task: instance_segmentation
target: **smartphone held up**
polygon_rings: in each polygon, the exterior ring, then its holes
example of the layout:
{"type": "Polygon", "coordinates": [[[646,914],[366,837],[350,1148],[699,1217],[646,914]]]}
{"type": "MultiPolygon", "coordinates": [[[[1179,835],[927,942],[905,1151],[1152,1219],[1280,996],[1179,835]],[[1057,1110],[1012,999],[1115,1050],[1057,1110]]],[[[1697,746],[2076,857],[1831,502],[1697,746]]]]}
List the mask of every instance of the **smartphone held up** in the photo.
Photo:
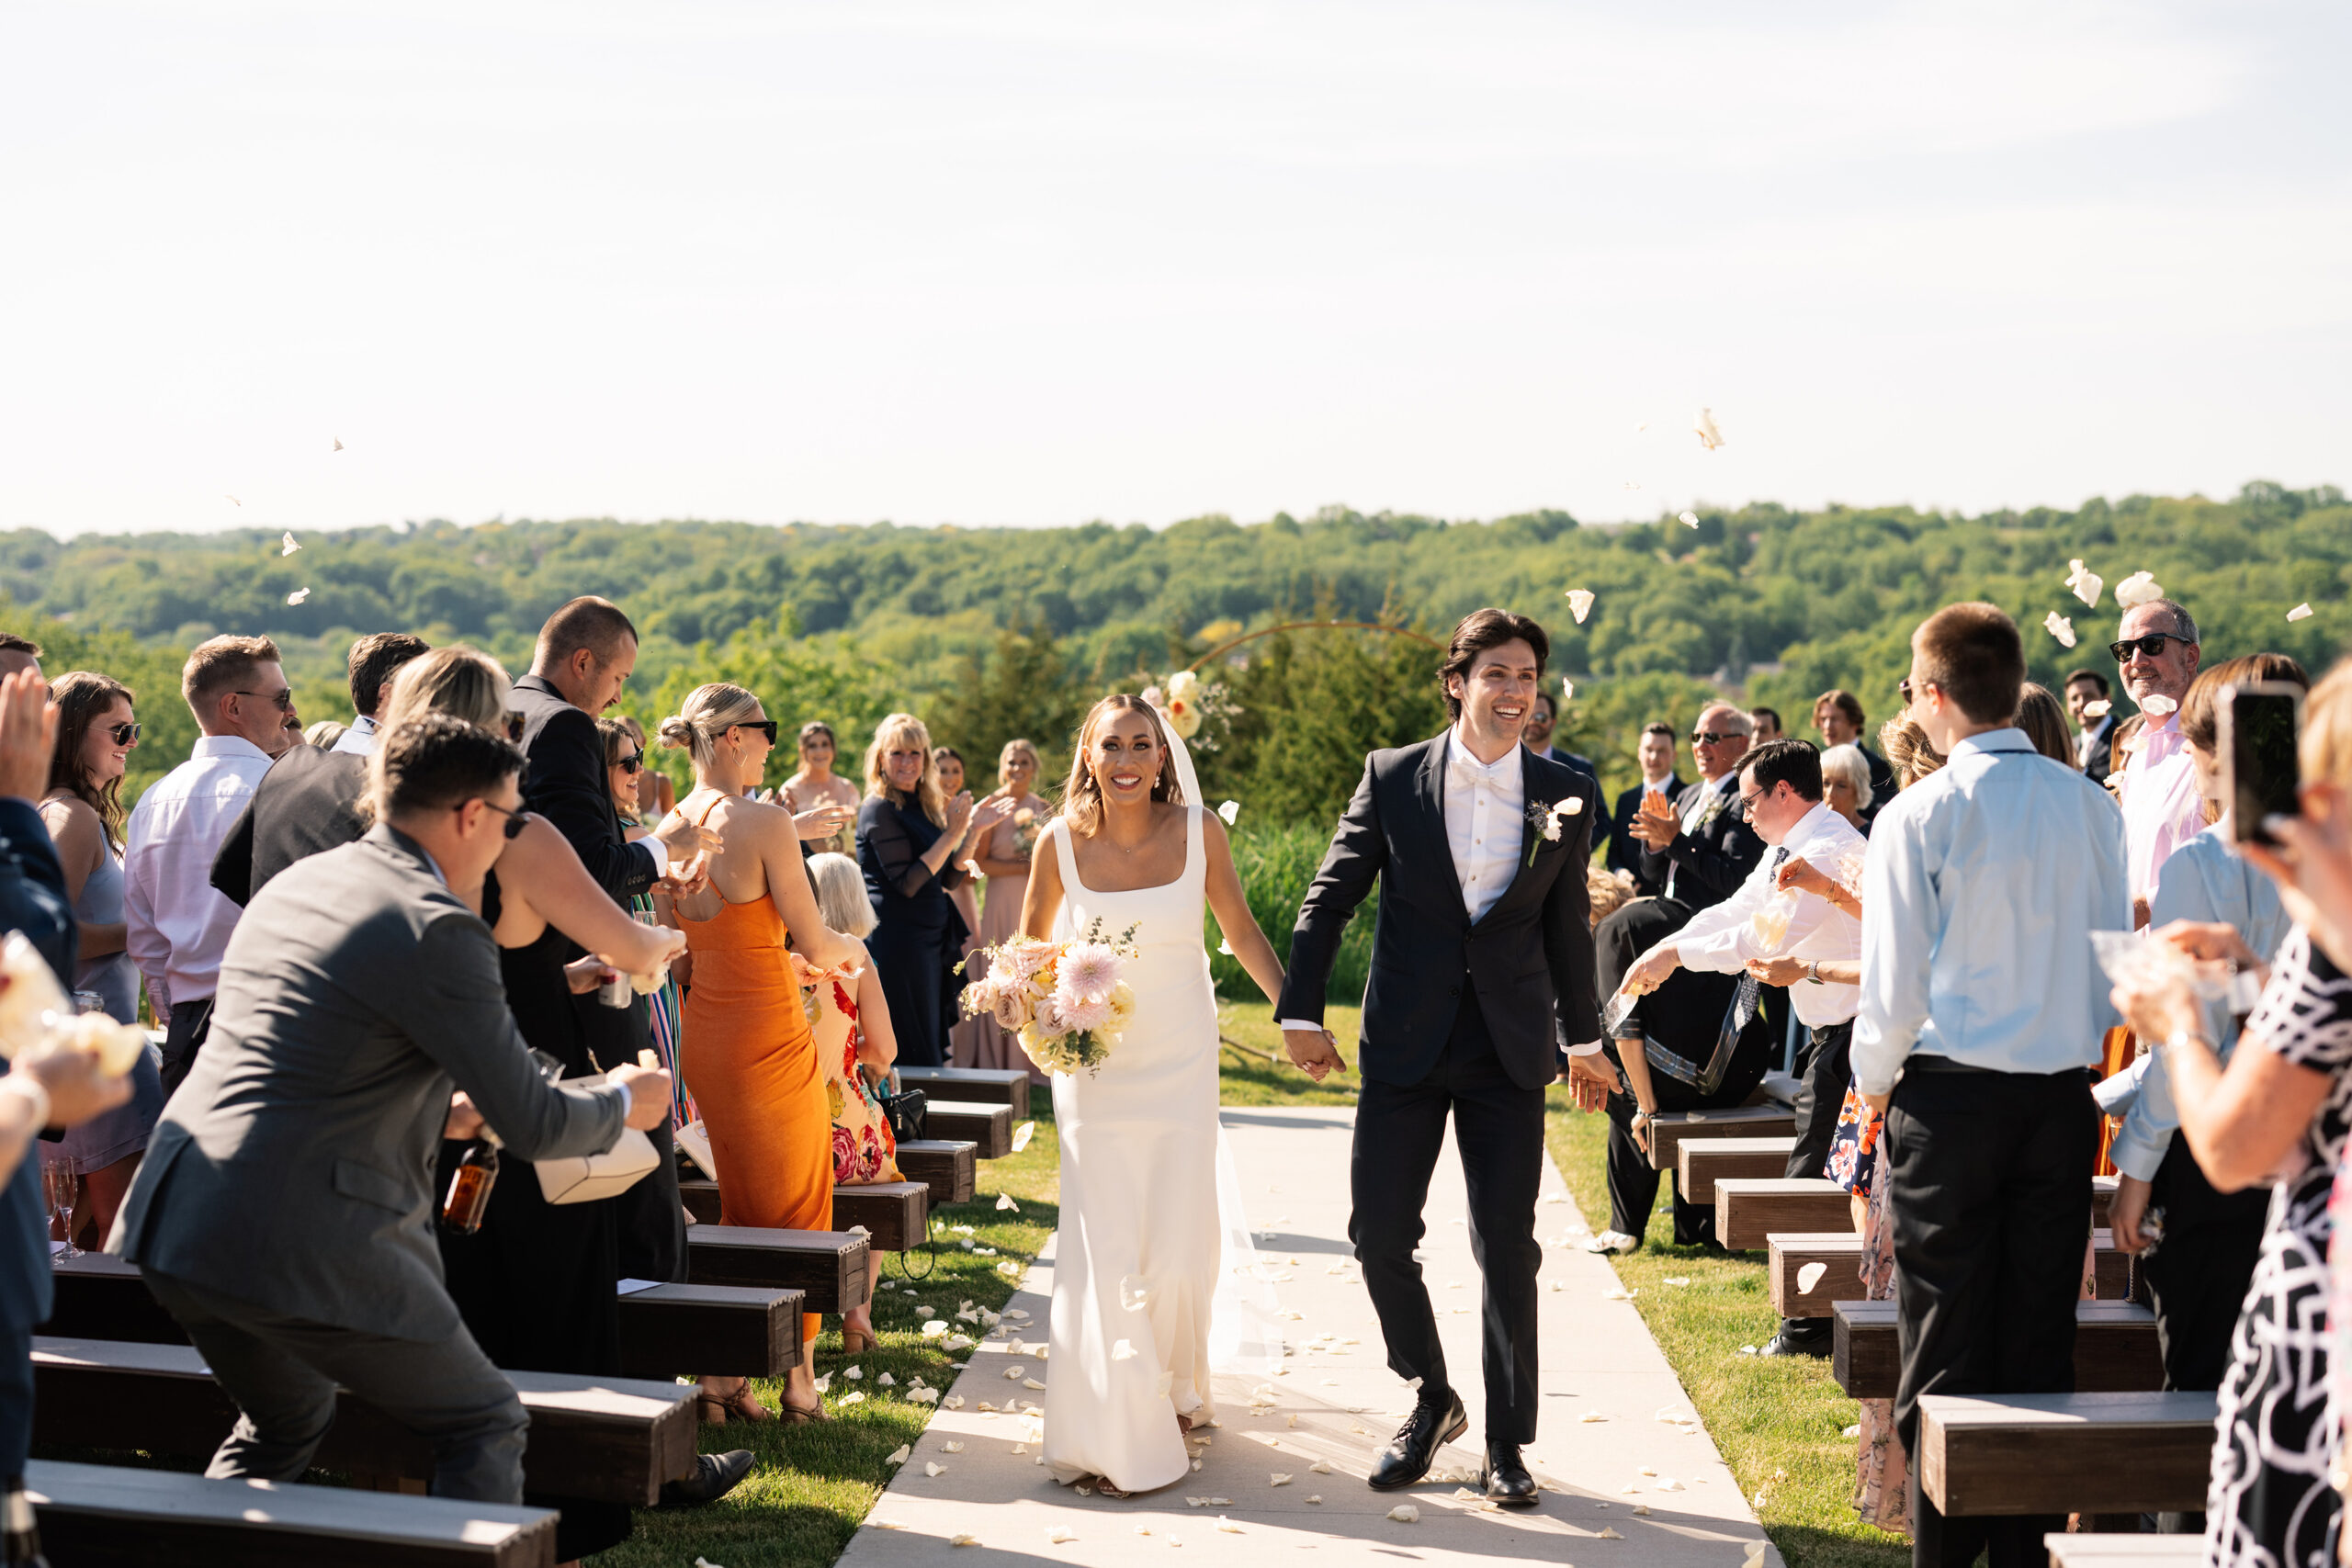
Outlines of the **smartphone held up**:
{"type": "Polygon", "coordinates": [[[2303,702],[2302,688],[2284,682],[2251,682],[2228,686],[2221,694],[2218,739],[2235,840],[2239,842],[2274,843],[2264,823],[2270,815],[2295,815],[2300,808],[2298,750],[2303,702]]]}

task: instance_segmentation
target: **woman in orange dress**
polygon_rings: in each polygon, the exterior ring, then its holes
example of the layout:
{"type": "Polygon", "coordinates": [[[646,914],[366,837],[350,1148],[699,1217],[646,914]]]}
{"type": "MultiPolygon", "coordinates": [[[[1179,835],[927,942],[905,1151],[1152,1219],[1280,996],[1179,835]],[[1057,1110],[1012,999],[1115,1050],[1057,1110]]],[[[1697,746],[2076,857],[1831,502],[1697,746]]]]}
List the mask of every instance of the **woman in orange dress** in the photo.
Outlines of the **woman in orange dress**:
{"type": "MultiPolygon", "coordinates": [[[[697,687],[659,729],[664,746],[690,749],[696,785],[675,809],[703,829],[709,856],[709,890],[676,900],[695,966],[683,1019],[683,1071],[702,1113],[718,1172],[723,1224],[821,1231],[831,1229],[831,1121],[824,1079],[787,945],[789,931],[811,963],[824,968],[855,962],[859,951],[823,925],[803,863],[796,826],[787,809],[743,797],[761,780],[777,730],[752,693],[729,683],[697,687]]],[[[743,1379],[707,1378],[703,1382],[704,1419],[763,1418],[743,1379]]],[[[813,1355],[787,1374],[784,1417],[794,1422],[824,1419],[813,1378],[813,1355]]],[[[802,1325],[804,1345],[814,1343],[822,1323],[819,1314],[806,1314],[802,1325]]]]}

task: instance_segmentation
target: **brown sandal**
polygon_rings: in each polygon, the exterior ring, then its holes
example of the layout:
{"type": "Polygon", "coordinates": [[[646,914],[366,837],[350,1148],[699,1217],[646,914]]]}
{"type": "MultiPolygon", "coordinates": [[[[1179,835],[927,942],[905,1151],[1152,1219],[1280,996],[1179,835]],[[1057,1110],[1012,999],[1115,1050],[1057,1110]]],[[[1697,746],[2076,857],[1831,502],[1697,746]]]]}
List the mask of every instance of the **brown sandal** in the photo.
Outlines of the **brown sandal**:
{"type": "Polygon", "coordinates": [[[700,1417],[703,1424],[722,1425],[734,1418],[754,1423],[776,1421],[779,1416],[759,1404],[747,1379],[731,1393],[721,1396],[701,1392],[697,1396],[700,1417]]]}
{"type": "Polygon", "coordinates": [[[789,1426],[831,1422],[832,1418],[821,1404],[805,1409],[786,1402],[781,1404],[780,1411],[771,1417],[789,1426]]]}
{"type": "Polygon", "coordinates": [[[845,1323],[841,1331],[842,1355],[855,1355],[874,1352],[877,1348],[877,1338],[871,1331],[858,1329],[845,1323]]]}

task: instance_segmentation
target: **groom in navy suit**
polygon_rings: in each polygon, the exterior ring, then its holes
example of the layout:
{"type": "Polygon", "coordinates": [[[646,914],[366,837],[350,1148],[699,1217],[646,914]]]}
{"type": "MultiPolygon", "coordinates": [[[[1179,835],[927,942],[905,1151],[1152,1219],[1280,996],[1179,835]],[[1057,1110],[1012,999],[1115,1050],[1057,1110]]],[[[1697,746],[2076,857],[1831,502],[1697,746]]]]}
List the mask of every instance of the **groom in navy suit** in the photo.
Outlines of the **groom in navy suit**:
{"type": "Polygon", "coordinates": [[[1354,1131],[1351,1235],[1396,1372],[1418,1382],[1418,1404],[1369,1477],[1376,1490],[1406,1488],[1426,1475],[1438,1448],[1467,1431],[1467,1416],[1450,1382],[1431,1305],[1413,1253],[1423,1237],[1426,1193],[1451,1115],[1471,1197],[1468,1222],[1484,1276],[1483,1352],[1487,1497],[1506,1506],[1533,1506],[1538,1497],[1520,1450],[1535,1436],[1538,1394],[1536,1200],[1543,1164],[1544,1089],[1565,1071],[1584,1086],[1614,1083],[1600,1062],[1600,1035],[1585,873],[1601,800],[1593,779],[1521,744],[1549,653],[1545,632],[1527,617],[1488,607],[1457,626],[1440,675],[1453,728],[1419,745],[1374,753],[1297,919],[1279,1016],[1292,1059],[1317,1078],[1340,1064],[1321,1027],[1329,977],[1345,925],[1377,881],[1381,893],[1361,1045],[1363,1081],[1354,1131]]]}

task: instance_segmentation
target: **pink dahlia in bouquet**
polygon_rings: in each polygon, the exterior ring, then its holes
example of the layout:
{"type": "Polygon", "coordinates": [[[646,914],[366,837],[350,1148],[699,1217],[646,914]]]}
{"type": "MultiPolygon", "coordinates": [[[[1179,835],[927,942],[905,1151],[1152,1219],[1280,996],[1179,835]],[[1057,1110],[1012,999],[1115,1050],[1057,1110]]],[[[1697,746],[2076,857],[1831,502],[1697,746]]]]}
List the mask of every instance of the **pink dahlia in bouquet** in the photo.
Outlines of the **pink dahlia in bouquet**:
{"type": "Polygon", "coordinates": [[[1134,1013],[1136,997],[1122,976],[1126,962],[1135,956],[1134,925],[1115,938],[1106,936],[1098,919],[1080,937],[1058,942],[1017,936],[982,951],[989,960],[986,976],[964,988],[960,1004],[966,1016],[989,1016],[1018,1039],[1023,1050],[1039,1068],[1057,1073],[1095,1072],[1119,1043],[1134,1013]]]}

